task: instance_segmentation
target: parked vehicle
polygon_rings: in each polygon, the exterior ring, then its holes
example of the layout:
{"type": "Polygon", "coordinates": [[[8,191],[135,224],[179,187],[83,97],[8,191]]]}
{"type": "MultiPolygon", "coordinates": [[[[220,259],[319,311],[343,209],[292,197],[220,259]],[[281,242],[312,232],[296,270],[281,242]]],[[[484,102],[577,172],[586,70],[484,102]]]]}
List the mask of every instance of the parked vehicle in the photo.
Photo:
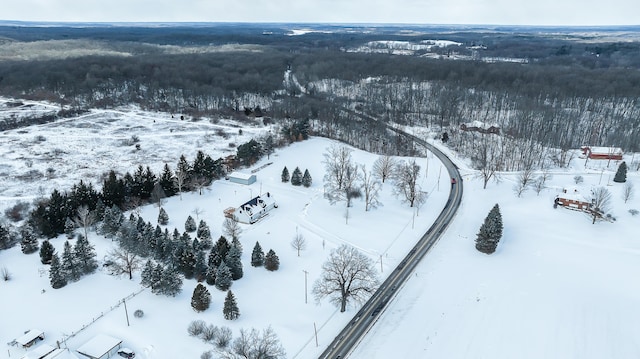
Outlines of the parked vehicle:
{"type": "Polygon", "coordinates": [[[126,348],[122,348],[116,353],[119,355],[124,358],[131,359],[135,357],[135,354],[133,350],[126,348]]]}

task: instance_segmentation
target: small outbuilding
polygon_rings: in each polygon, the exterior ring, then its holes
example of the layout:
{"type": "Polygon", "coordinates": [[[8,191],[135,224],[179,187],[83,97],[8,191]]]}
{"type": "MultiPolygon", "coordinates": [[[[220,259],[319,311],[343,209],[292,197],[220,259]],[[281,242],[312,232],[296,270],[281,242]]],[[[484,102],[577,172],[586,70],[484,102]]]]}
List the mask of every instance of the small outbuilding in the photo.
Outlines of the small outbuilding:
{"type": "Polygon", "coordinates": [[[24,359],[47,359],[52,358],[52,356],[48,356],[57,349],[47,344],[43,343],[27,353],[26,355],[21,358],[24,359]]]}
{"type": "Polygon", "coordinates": [[[115,355],[120,348],[122,343],[122,340],[103,334],[99,334],[87,342],[77,349],[77,352],[88,358],[93,359],[105,359],[115,355]]]}
{"type": "Polygon", "coordinates": [[[257,178],[255,174],[246,173],[242,172],[234,172],[228,175],[228,179],[230,182],[242,184],[247,185],[249,185],[256,182],[257,178]]]}
{"type": "Polygon", "coordinates": [[[28,348],[30,347],[38,341],[40,340],[44,340],[45,336],[43,331],[38,329],[32,329],[25,332],[25,334],[20,337],[16,339],[16,342],[24,348],[28,348]]]}

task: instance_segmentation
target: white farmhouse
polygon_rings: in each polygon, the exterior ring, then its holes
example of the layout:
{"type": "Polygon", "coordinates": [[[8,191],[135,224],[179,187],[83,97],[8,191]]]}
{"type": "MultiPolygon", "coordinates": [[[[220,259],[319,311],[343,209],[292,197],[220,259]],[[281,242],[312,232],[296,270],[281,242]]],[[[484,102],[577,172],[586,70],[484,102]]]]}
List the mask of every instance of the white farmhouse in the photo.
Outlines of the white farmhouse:
{"type": "Polygon", "coordinates": [[[272,209],[277,208],[277,203],[271,194],[268,191],[266,194],[252,198],[252,199],[236,208],[229,208],[224,211],[226,217],[233,218],[239,222],[243,223],[252,224],[268,214],[272,209]]]}

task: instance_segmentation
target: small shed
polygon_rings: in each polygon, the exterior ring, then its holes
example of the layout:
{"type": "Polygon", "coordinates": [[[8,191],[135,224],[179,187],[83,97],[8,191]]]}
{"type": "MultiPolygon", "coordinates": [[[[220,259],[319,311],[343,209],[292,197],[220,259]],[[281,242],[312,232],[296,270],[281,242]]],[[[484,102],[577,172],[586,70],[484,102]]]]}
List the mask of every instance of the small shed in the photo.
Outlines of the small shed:
{"type": "Polygon", "coordinates": [[[34,349],[30,351],[24,356],[23,355],[22,359],[38,359],[53,358],[49,356],[54,350],[57,350],[55,348],[47,344],[41,344],[34,349]]]}
{"type": "Polygon", "coordinates": [[[228,175],[228,177],[229,181],[235,183],[243,184],[245,185],[249,185],[256,182],[257,178],[255,174],[246,173],[242,172],[234,172],[228,175]]]}
{"type": "Polygon", "coordinates": [[[117,353],[118,350],[121,346],[122,340],[103,334],[99,334],[87,342],[77,349],[77,352],[89,358],[94,359],[104,359],[108,358],[117,353]]]}
{"type": "Polygon", "coordinates": [[[272,209],[277,208],[276,202],[272,195],[268,192],[266,194],[259,196],[253,198],[232,211],[225,210],[225,216],[228,216],[229,211],[238,222],[252,224],[268,214],[272,209]]]}
{"type": "Polygon", "coordinates": [[[24,348],[29,348],[39,340],[44,340],[45,336],[43,331],[38,329],[32,329],[25,332],[25,334],[20,337],[16,339],[16,342],[22,346],[24,348]]]}

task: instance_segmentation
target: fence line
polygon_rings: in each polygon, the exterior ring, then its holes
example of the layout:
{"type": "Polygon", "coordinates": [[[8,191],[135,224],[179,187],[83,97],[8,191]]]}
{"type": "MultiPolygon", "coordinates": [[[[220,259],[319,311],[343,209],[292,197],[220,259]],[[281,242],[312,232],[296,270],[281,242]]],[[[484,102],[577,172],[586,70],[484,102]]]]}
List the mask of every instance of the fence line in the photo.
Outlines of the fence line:
{"type": "Polygon", "coordinates": [[[63,335],[63,338],[56,342],[66,344],[67,340],[74,337],[81,332],[100,319],[105,315],[120,307],[123,302],[132,298],[139,294],[146,289],[144,287],[139,290],[130,294],[119,301],[114,305],[110,306],[110,307],[106,312],[102,312],[97,316],[93,318],[90,323],[82,325],[82,328],[74,332],[69,335],[63,335]]]}

